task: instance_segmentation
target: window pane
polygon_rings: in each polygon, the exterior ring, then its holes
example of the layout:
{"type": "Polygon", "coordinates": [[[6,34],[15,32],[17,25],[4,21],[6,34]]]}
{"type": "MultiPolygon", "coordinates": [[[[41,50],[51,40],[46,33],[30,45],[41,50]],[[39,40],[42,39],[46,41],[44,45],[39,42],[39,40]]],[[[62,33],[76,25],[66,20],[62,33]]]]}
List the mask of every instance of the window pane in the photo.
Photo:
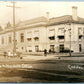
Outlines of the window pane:
{"type": "Polygon", "coordinates": [[[21,33],[20,38],[21,38],[21,42],[24,42],[24,33],[21,33]]]}

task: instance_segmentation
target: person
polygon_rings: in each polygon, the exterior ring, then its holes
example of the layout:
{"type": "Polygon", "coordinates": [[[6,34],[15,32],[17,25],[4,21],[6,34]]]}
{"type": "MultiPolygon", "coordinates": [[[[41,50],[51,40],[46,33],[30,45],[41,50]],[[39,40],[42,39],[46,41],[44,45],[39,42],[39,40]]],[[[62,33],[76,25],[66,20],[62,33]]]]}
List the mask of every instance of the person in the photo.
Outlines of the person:
{"type": "Polygon", "coordinates": [[[47,51],[48,50],[44,49],[44,56],[47,56],[47,51]]]}
{"type": "Polygon", "coordinates": [[[51,53],[51,49],[49,49],[49,55],[51,53]]]}

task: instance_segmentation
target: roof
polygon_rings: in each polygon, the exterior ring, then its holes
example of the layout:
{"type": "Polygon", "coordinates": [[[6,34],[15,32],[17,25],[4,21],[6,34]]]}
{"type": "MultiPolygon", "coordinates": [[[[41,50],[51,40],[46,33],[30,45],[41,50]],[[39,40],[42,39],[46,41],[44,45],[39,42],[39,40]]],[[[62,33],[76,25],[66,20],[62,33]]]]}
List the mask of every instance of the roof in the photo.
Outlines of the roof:
{"type": "Polygon", "coordinates": [[[49,19],[49,23],[46,17],[40,17],[28,20],[20,22],[21,23],[17,24],[18,26],[29,25],[38,23],[43,22],[44,22],[48,25],[53,25],[66,23],[70,22],[75,23],[80,23],[80,24],[84,23],[84,18],[80,18],[79,16],[77,21],[75,20],[73,20],[72,15],[65,15],[63,16],[51,18],[49,19]],[[48,23],[49,24],[46,23],[47,21],[48,23]]]}
{"type": "Polygon", "coordinates": [[[21,23],[17,24],[17,26],[28,25],[29,25],[42,22],[47,22],[47,18],[42,16],[43,17],[39,17],[32,19],[20,22],[21,23]]]}
{"type": "MultiPolygon", "coordinates": [[[[16,24],[16,28],[17,30],[29,28],[33,28],[41,26],[47,26],[45,25],[49,26],[61,24],[69,23],[70,22],[71,23],[84,24],[84,18],[80,18],[79,16],[77,21],[73,20],[72,16],[70,15],[66,15],[58,17],[50,18],[48,22],[47,18],[42,16],[43,17],[39,17],[32,19],[28,20],[19,22],[20,23],[16,24]]],[[[12,27],[10,28],[5,29],[5,31],[4,31],[2,29],[1,33],[3,31],[4,32],[4,33],[10,31],[8,32],[13,31],[13,27],[12,27]]]]}
{"type": "Polygon", "coordinates": [[[74,23],[84,23],[84,18],[80,18],[79,16],[77,22],[75,19],[74,21],[71,15],[65,15],[63,16],[52,18],[49,20],[48,25],[52,25],[65,23],[71,22],[74,23]]]}

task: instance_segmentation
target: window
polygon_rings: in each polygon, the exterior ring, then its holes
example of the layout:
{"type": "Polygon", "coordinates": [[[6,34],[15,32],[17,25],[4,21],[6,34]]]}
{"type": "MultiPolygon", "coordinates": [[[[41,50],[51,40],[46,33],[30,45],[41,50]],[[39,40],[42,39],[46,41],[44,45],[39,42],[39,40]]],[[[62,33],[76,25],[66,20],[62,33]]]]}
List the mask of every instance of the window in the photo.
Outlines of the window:
{"type": "Polygon", "coordinates": [[[26,38],[31,38],[32,36],[32,32],[30,31],[31,32],[27,32],[26,38]]]}
{"type": "Polygon", "coordinates": [[[64,36],[58,36],[59,39],[64,39],[64,36]]]}
{"type": "Polygon", "coordinates": [[[9,38],[9,43],[11,43],[11,39],[12,40],[10,35],[9,38]]]}
{"type": "Polygon", "coordinates": [[[51,36],[53,37],[49,37],[50,40],[55,40],[55,36],[51,36]]]}
{"type": "Polygon", "coordinates": [[[39,50],[39,46],[37,44],[35,47],[35,51],[38,52],[39,50]]]}
{"type": "Polygon", "coordinates": [[[82,39],[82,37],[83,33],[82,28],[78,28],[78,38],[81,39],[82,39]]]}
{"type": "Polygon", "coordinates": [[[51,30],[49,30],[49,39],[51,40],[55,40],[55,30],[53,29],[51,30]]]}
{"type": "Polygon", "coordinates": [[[79,35],[79,39],[82,39],[82,35],[79,35]]]}
{"type": "Polygon", "coordinates": [[[54,52],[54,45],[50,45],[50,48],[51,52],[54,52]]]}
{"type": "Polygon", "coordinates": [[[59,28],[58,30],[58,34],[64,34],[64,28],[59,28]]]}
{"type": "Polygon", "coordinates": [[[82,28],[78,28],[78,35],[82,35],[83,33],[82,28]]]}
{"type": "Polygon", "coordinates": [[[55,34],[55,30],[53,29],[51,30],[49,30],[49,36],[54,36],[55,34]]]}
{"type": "Polygon", "coordinates": [[[39,31],[37,30],[38,31],[34,31],[34,36],[37,37],[39,36],[39,31]]]}
{"type": "Polygon", "coordinates": [[[24,33],[21,33],[20,38],[22,43],[23,41],[24,43],[24,33]]]}
{"type": "Polygon", "coordinates": [[[58,31],[58,36],[59,40],[63,40],[64,38],[64,28],[59,28],[58,31]]]}
{"type": "Polygon", "coordinates": [[[32,52],[32,46],[30,44],[27,48],[27,52],[32,52]]]}
{"type": "Polygon", "coordinates": [[[59,51],[62,52],[64,51],[64,44],[60,44],[62,45],[59,45],[59,51]]]}
{"type": "Polygon", "coordinates": [[[82,47],[80,43],[79,45],[79,52],[83,51],[82,50],[82,47]]]}
{"type": "Polygon", "coordinates": [[[39,41],[39,37],[35,37],[34,39],[35,41],[39,41]]]}
{"type": "Polygon", "coordinates": [[[2,37],[2,44],[4,44],[4,37],[2,37]]]}
{"type": "Polygon", "coordinates": [[[39,41],[39,31],[37,30],[38,31],[34,31],[34,39],[35,41],[39,41]]]}
{"type": "Polygon", "coordinates": [[[32,41],[32,38],[27,38],[27,41],[32,41]]]}

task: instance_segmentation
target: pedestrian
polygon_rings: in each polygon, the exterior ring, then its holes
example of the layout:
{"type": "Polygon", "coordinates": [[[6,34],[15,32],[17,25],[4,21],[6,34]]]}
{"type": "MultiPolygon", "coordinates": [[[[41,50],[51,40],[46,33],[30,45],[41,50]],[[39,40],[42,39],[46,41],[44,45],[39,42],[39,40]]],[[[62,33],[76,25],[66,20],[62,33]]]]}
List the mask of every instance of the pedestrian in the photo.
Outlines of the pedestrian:
{"type": "Polygon", "coordinates": [[[47,51],[48,50],[44,49],[44,56],[47,56],[47,51]]]}
{"type": "Polygon", "coordinates": [[[49,55],[51,53],[51,49],[49,49],[49,55]]]}

